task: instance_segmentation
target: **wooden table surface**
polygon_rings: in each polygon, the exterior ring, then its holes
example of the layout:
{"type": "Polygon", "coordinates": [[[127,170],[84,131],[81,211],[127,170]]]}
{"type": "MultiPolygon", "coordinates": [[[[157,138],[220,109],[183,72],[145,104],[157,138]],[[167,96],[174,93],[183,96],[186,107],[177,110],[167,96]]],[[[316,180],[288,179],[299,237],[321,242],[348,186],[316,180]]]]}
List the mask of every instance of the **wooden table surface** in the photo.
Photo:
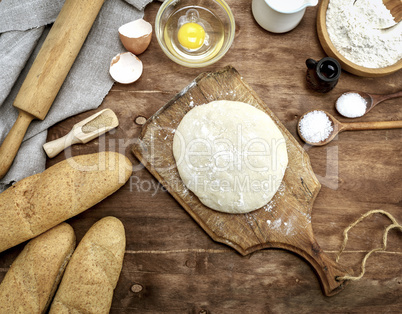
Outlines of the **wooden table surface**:
{"type": "MultiPolygon", "coordinates": [[[[297,28],[287,34],[272,34],[259,27],[254,20],[251,11],[251,1],[227,0],[236,18],[236,35],[233,45],[223,59],[208,67],[200,69],[185,68],[174,63],[163,54],[154,35],[150,46],[140,57],[144,65],[144,71],[140,80],[130,85],[115,84],[99,109],[84,113],[66,120],[50,129],[48,141],[66,135],[73,125],[101,109],[112,108],[120,119],[120,126],[115,130],[85,145],[76,145],[48,162],[48,167],[64,159],[69,154],[77,155],[107,150],[115,150],[124,153],[135,165],[131,179],[124,187],[94,207],[68,221],[74,227],[78,242],[94,222],[105,216],[111,215],[121,219],[126,229],[127,245],[123,268],[114,296],[111,313],[256,313],[311,312],[315,313],[344,312],[355,313],[378,312],[402,312],[402,233],[394,230],[389,233],[387,252],[378,252],[369,257],[365,276],[361,280],[352,282],[340,293],[332,297],[324,296],[312,267],[299,256],[284,250],[265,249],[244,257],[228,246],[214,242],[138,161],[130,151],[142,127],[134,122],[138,116],[150,117],[202,72],[218,70],[229,64],[233,66],[305,149],[310,157],[312,166],[322,186],[313,207],[312,223],[315,236],[323,251],[334,259],[341,245],[343,229],[370,210],[380,209],[388,211],[402,224],[402,130],[388,130],[343,132],[329,146],[313,147],[303,144],[296,132],[297,119],[307,110],[324,109],[345,122],[335,111],[334,102],[344,91],[355,90],[377,93],[390,93],[402,89],[402,71],[381,78],[363,78],[343,72],[335,89],[324,95],[308,89],[305,82],[305,59],[312,58],[318,60],[325,56],[318,40],[315,23],[317,8],[308,8],[302,21],[297,28]]],[[[362,258],[369,249],[381,246],[382,234],[389,222],[384,216],[374,215],[352,229],[347,247],[340,260],[341,264],[352,269],[358,276],[362,258]]],[[[378,106],[358,121],[402,120],[401,99],[392,99],[378,106]]],[[[23,246],[19,245],[3,253],[0,260],[0,281],[23,246]]],[[[156,2],[146,6],[144,18],[153,24],[160,3],[156,2]]]]}

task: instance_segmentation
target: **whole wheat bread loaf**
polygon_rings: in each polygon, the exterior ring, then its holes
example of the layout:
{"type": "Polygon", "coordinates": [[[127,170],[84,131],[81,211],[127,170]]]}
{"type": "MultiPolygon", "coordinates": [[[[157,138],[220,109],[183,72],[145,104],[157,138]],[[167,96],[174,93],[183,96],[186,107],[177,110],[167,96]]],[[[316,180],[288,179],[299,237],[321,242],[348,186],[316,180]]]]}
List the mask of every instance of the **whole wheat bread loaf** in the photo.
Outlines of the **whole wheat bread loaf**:
{"type": "Polygon", "coordinates": [[[93,206],[123,186],[132,173],[132,164],[124,155],[114,152],[102,152],[94,154],[72,157],[58,163],[47,169],[42,173],[31,176],[20,181],[2,193],[0,195],[0,252],[34,237],[93,206]]]}
{"type": "Polygon", "coordinates": [[[29,241],[13,263],[7,273],[0,285],[0,313],[44,313],[50,304],[68,261],[72,255],[75,247],[75,235],[71,226],[66,223],[62,223],[33,239],[29,241]]]}
{"type": "Polygon", "coordinates": [[[59,287],[50,308],[50,314],[77,313],[95,313],[93,314],[109,313],[113,297],[113,293],[118,281],[122,267],[126,243],[124,227],[120,220],[114,217],[105,217],[94,224],[87,232],[78,245],[66,269],[59,287]]]}

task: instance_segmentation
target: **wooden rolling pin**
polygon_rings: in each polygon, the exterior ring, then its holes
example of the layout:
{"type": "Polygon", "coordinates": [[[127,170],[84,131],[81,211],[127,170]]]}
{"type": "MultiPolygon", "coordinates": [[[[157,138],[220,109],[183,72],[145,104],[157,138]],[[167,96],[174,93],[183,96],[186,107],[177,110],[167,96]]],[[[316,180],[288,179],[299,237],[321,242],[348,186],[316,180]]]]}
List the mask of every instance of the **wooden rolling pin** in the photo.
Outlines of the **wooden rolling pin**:
{"type": "Polygon", "coordinates": [[[46,116],[81,48],[103,4],[104,0],[66,0],[55,22],[50,31],[17,95],[13,104],[19,111],[18,118],[2,144],[0,148],[0,180],[7,173],[19,149],[28,127],[33,119],[38,119],[43,120],[46,116]]]}

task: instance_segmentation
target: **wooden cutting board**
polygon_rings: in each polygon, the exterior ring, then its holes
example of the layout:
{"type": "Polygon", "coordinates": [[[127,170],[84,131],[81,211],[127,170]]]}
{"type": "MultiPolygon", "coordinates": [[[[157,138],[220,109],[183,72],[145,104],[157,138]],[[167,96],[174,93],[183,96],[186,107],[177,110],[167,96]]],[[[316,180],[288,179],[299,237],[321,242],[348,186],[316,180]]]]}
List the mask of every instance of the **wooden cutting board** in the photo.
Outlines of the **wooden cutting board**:
{"type": "Polygon", "coordinates": [[[308,155],[272,112],[243,80],[239,73],[233,67],[229,66],[217,72],[203,73],[144,123],[139,139],[133,148],[133,153],[195,220],[213,240],[229,245],[243,255],[265,248],[280,248],[289,250],[298,254],[307,260],[315,269],[321,282],[324,293],[328,296],[336,294],[344,288],[346,282],[336,280],[347,273],[343,267],[332,260],[322,251],[313,234],[311,219],[311,214],[313,203],[321,187],[312,170],[308,155]],[[178,173],[172,151],[173,136],[178,125],[185,114],[195,106],[204,104],[216,100],[227,100],[242,101],[262,110],[272,118],[282,132],[286,140],[289,162],[283,181],[278,191],[270,202],[263,207],[247,214],[228,214],[215,211],[203,205],[195,195],[185,187],[178,173]]]}

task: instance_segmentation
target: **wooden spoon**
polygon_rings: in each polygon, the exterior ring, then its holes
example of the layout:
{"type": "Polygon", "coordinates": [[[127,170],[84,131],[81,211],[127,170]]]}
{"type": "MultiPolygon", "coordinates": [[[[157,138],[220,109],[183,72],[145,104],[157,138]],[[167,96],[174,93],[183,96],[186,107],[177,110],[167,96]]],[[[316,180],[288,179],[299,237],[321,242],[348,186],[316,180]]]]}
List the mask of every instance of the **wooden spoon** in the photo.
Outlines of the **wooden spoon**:
{"type": "MultiPolygon", "coordinates": [[[[402,97],[402,91],[397,92],[390,94],[370,94],[365,92],[352,91],[345,93],[342,95],[355,93],[360,95],[360,96],[366,100],[366,110],[363,115],[357,116],[359,117],[363,116],[371,110],[377,105],[382,102],[389,99],[400,97],[402,97]]],[[[344,117],[351,118],[341,113],[336,106],[336,110],[337,109],[339,114],[343,115],[344,117]]]]}
{"type": "Polygon", "coordinates": [[[388,121],[366,122],[341,123],[328,113],[326,111],[320,110],[322,112],[326,114],[330,121],[333,129],[332,131],[326,139],[318,142],[312,142],[306,139],[302,134],[300,127],[300,122],[306,115],[312,111],[307,112],[300,117],[297,128],[299,135],[304,142],[313,146],[322,146],[327,144],[335,138],[338,133],[345,131],[367,130],[384,129],[391,129],[402,128],[402,121],[388,121]]]}

